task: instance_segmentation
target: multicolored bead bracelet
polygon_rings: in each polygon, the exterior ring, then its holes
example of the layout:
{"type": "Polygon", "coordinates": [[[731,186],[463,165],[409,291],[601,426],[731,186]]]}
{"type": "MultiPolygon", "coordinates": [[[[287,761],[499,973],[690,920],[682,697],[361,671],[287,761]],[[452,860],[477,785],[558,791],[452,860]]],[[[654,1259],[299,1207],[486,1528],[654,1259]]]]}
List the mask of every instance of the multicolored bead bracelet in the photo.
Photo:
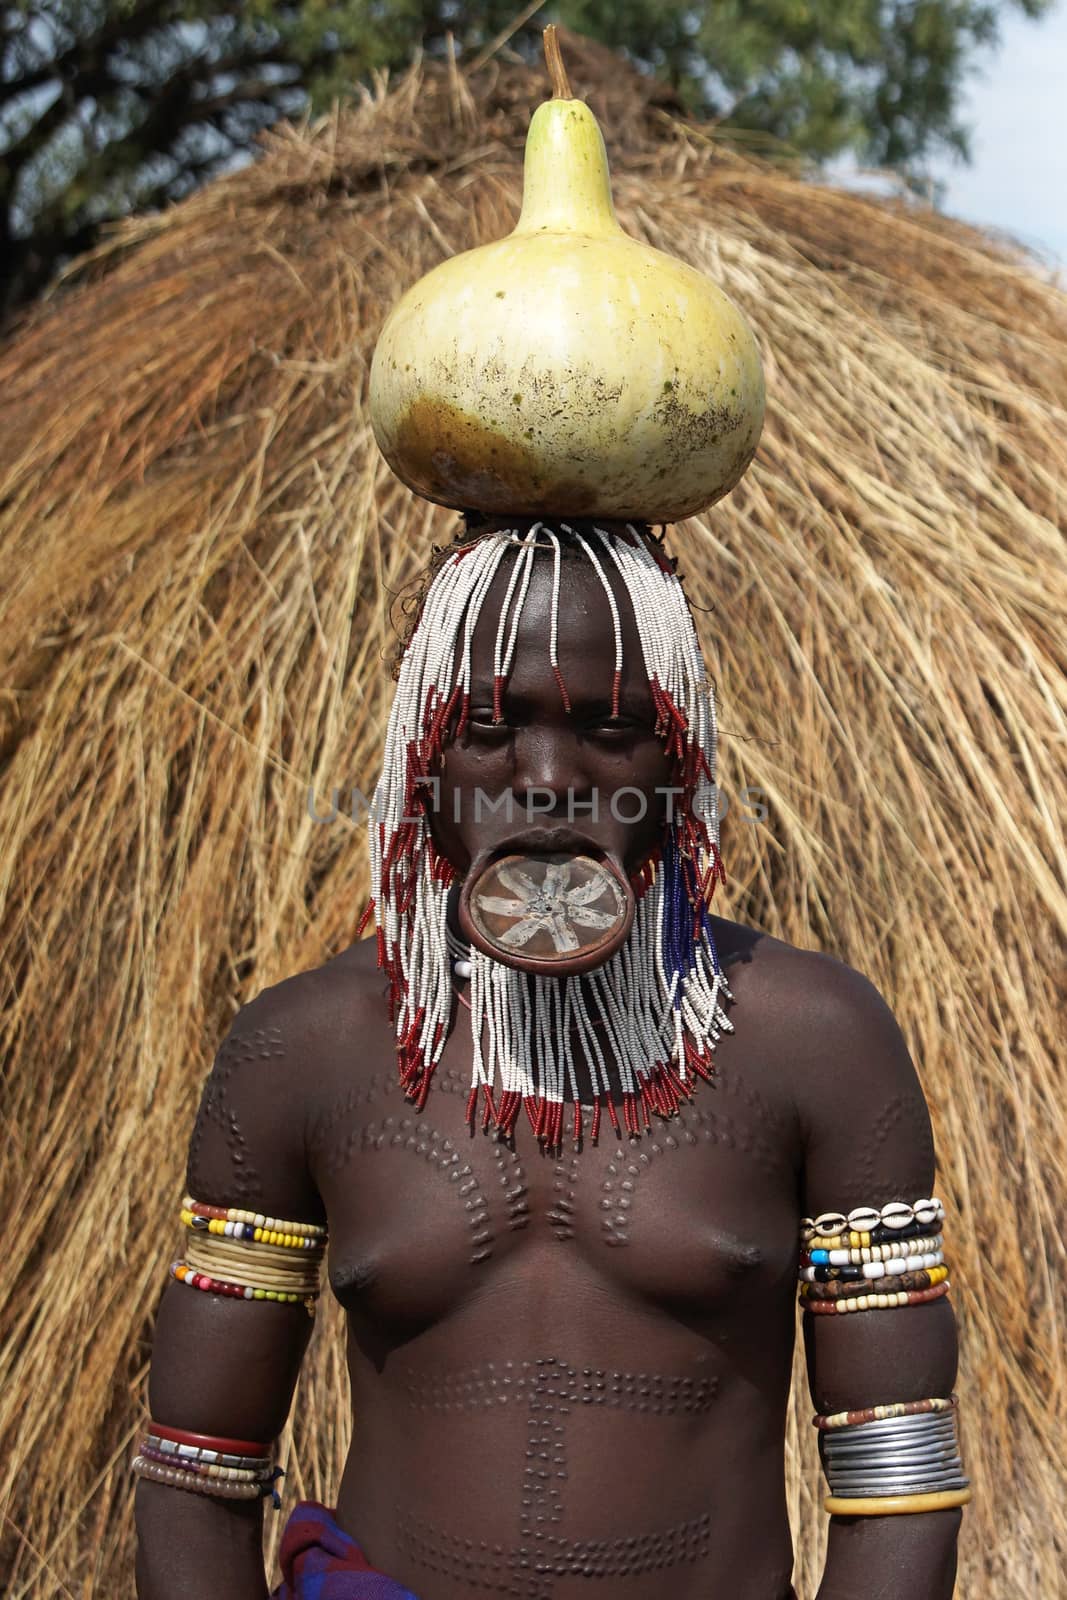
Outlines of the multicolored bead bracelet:
{"type": "Polygon", "coordinates": [[[914,1238],[929,1233],[932,1225],[916,1221],[906,1228],[898,1230],[882,1227],[866,1231],[853,1230],[834,1235],[809,1234],[802,1241],[810,1248],[834,1249],[839,1248],[856,1248],[914,1238]]]}
{"type": "Polygon", "coordinates": [[[852,1265],[891,1260],[911,1254],[922,1253],[943,1248],[943,1233],[912,1237],[889,1244],[831,1249],[807,1249],[801,1253],[801,1263],[807,1265],[852,1265]]]}
{"type": "Polygon", "coordinates": [[[290,1292],[263,1289],[216,1279],[195,1270],[184,1262],[176,1261],[171,1264],[170,1274],[174,1279],[196,1289],[242,1300],[268,1300],[283,1303],[303,1303],[313,1313],[313,1302],[312,1297],[290,1292]]]}
{"type": "Polygon", "coordinates": [[[212,1205],[185,1195],[180,1215],[187,1232],[184,1258],[172,1264],[171,1277],[194,1288],[244,1300],[269,1300],[286,1304],[302,1303],[312,1317],[321,1288],[320,1269],[328,1241],[328,1229],[314,1224],[281,1219],[239,1208],[212,1205]]]}
{"type": "Polygon", "coordinates": [[[805,1310],[815,1314],[844,1314],[875,1309],[886,1309],[921,1304],[941,1297],[948,1293],[950,1285],[948,1279],[925,1289],[903,1292],[866,1294],[853,1298],[841,1298],[822,1301],[803,1296],[802,1301],[805,1310]]]}
{"type": "Polygon", "coordinates": [[[224,1208],[197,1201],[192,1196],[185,1196],[182,1203],[183,1208],[211,1220],[248,1225],[256,1229],[290,1235],[299,1235],[326,1242],[328,1235],[327,1227],[301,1222],[292,1222],[274,1218],[238,1208],[224,1208]]]}
{"type": "Polygon", "coordinates": [[[132,1460],[132,1469],[136,1476],[194,1493],[233,1499],[253,1499],[271,1497],[276,1510],[281,1509],[281,1500],[274,1486],[274,1479],[281,1474],[277,1468],[270,1481],[258,1482],[229,1482],[198,1477],[195,1473],[165,1465],[139,1454],[132,1460]]]}
{"type": "Polygon", "coordinates": [[[282,1507],[275,1485],[285,1472],[271,1460],[272,1445],[193,1433],[150,1420],[131,1465],[134,1474],[168,1486],[226,1499],[250,1499],[271,1497],[275,1510],[282,1507]]]}
{"type": "Polygon", "coordinates": [[[256,1455],[247,1455],[220,1451],[190,1444],[180,1444],[150,1429],[142,1438],[141,1444],[156,1452],[172,1464],[187,1467],[202,1465],[235,1468],[255,1473],[269,1468],[269,1452],[256,1455]]]}
{"type": "Polygon", "coordinates": [[[826,1414],[814,1414],[812,1424],[823,1431],[899,1416],[943,1411],[958,1407],[958,1396],[954,1394],[947,1398],[933,1397],[913,1401],[888,1403],[856,1410],[849,1410],[826,1414]]]}
{"type": "Polygon", "coordinates": [[[269,1461],[254,1468],[229,1467],[185,1458],[180,1458],[154,1447],[147,1435],[139,1442],[139,1453],[143,1458],[176,1468],[199,1477],[210,1478],[225,1482],[271,1482],[280,1469],[272,1469],[269,1461]]]}
{"type": "MultiPolygon", "coordinates": [[[[947,1266],[942,1265],[931,1269],[918,1270],[895,1276],[892,1281],[892,1292],[896,1293],[927,1288],[944,1281],[948,1272],[947,1266]]],[[[818,1284],[803,1283],[800,1288],[801,1301],[814,1300],[833,1300],[856,1296],[857,1286],[853,1280],[818,1284]]]]}
{"type": "Polygon", "coordinates": [[[180,1216],[182,1223],[196,1232],[255,1243],[263,1243],[277,1247],[311,1250],[321,1249],[322,1241],[305,1233],[292,1233],[258,1227],[250,1223],[212,1219],[190,1209],[182,1209],[180,1216]]]}
{"type": "Polygon", "coordinates": [[[895,1281],[906,1274],[935,1268],[944,1264],[943,1252],[935,1251],[920,1255],[901,1256],[888,1263],[865,1263],[861,1265],[805,1268],[800,1269],[800,1281],[814,1284],[823,1283],[846,1282],[857,1284],[877,1281],[887,1278],[895,1281]]]}
{"type": "Polygon", "coordinates": [[[821,1265],[800,1267],[800,1281],[813,1283],[843,1281],[860,1282],[899,1276],[904,1273],[924,1270],[941,1265],[944,1259],[943,1252],[939,1250],[920,1254],[896,1256],[887,1262],[870,1262],[831,1266],[821,1265]]]}
{"type": "Polygon", "coordinates": [[[264,1458],[270,1455],[272,1447],[270,1443],[246,1441],[216,1436],[210,1436],[182,1429],[153,1420],[149,1425],[151,1433],[182,1446],[194,1447],[206,1452],[233,1453],[264,1458]]]}
{"type": "Polygon", "coordinates": [[[798,1271],[800,1301],[805,1310],[820,1314],[841,1314],[916,1305],[943,1296],[949,1289],[948,1270],[943,1251],[943,1204],[936,1196],[911,1202],[893,1201],[879,1207],[857,1207],[848,1213],[828,1212],[802,1220],[800,1257],[798,1271]]]}

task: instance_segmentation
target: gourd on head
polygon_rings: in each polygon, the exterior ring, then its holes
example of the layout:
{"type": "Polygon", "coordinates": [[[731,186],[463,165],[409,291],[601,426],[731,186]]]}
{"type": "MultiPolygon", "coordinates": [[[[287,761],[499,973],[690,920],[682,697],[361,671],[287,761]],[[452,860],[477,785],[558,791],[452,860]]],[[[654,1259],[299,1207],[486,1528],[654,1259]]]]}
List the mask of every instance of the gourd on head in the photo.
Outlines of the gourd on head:
{"type": "Polygon", "coordinates": [[[544,31],[555,92],[532,116],[526,144],[522,210],[510,236],[446,260],[413,285],[390,312],[375,348],[370,381],[371,420],[378,444],[394,472],[416,492],[443,505],[507,515],[607,517],[662,524],[708,507],[735,485],[753,458],[765,410],[762,369],[754,335],[738,309],[711,280],[685,263],[627,235],[615,215],[604,140],[591,109],[570,94],[553,26],[544,31]]]}

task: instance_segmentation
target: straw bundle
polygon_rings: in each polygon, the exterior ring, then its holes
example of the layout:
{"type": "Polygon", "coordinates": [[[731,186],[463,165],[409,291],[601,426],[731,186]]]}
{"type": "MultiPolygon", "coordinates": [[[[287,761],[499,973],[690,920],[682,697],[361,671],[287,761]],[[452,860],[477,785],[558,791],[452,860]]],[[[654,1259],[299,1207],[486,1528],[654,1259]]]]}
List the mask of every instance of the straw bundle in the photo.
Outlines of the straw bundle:
{"type": "MultiPolygon", "coordinates": [[[[368,361],[382,316],[404,287],[446,254],[500,235],[517,217],[522,139],[541,81],[493,61],[473,74],[423,69],[309,128],[276,130],[259,161],[160,216],[128,223],[0,353],[0,662],[4,1148],[0,1203],[8,1237],[0,1334],[0,1560],[9,1599],[132,1593],[132,1483],[127,1464],[143,1402],[153,1316],[173,1248],[187,1137],[214,1047],[242,999],[348,945],[368,888],[361,826],[344,819],[351,784],[370,794],[391,690],[389,602],[455,521],[399,487],[377,456],[364,410],[368,361]],[[341,816],[328,827],[308,815],[309,784],[321,809],[338,786],[341,816]]],[[[831,190],[736,156],[654,104],[645,86],[569,40],[573,78],[604,122],[623,225],[713,273],[759,332],[769,377],[769,421],[756,466],[728,502],[674,535],[719,691],[728,886],[716,909],[802,946],[829,949],[872,977],[901,1018],[933,1108],[963,1344],[963,1443],[977,1498],[965,1517],[959,1592],[970,1600],[1056,1594],[1067,1560],[1061,1454],[1067,1400],[1062,1353],[1067,1122],[1056,1081],[1067,969],[1063,483],[1066,301],[1015,252],[928,212],[831,190]],[[746,824],[738,797],[747,784],[765,791],[767,820],[746,824]]],[[[340,1315],[325,1301],[285,1442],[286,1496],[331,1499],[348,1444],[340,1315]]],[[[801,1594],[812,1596],[825,1531],[809,1401],[799,1381],[787,1457],[801,1594]]]]}

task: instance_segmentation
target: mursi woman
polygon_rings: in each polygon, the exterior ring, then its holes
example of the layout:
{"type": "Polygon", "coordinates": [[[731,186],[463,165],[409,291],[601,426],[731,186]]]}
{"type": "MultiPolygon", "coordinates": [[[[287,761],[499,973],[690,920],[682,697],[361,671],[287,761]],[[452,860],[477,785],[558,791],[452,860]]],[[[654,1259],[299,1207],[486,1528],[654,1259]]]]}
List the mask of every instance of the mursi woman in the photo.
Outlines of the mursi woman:
{"type": "MultiPolygon", "coordinates": [[[[429,497],[480,509],[436,559],[403,653],[369,830],[374,934],[243,1006],[218,1052],[192,1136],[182,1214],[187,1239],[160,1308],[137,1478],[140,1600],[265,1600],[261,1504],[278,1489],[271,1449],[288,1415],[328,1247],[328,1282],[347,1313],[354,1435],[334,1506],[306,1501],[291,1511],[283,1540],[281,1600],[459,1600],[482,1595],[557,1600],[793,1596],[783,1456],[798,1286],[832,1524],[820,1600],[945,1600],[953,1591],[960,1509],[970,1495],[955,1441],[956,1348],[928,1112],[900,1027],[872,983],[833,957],[799,949],[711,913],[720,880],[715,703],[682,585],[635,484],[651,482],[668,522],[727,492],[750,461],[763,411],[757,356],[738,312],[702,309],[675,262],[658,288],[655,359],[672,355],[670,380],[645,352],[597,346],[600,406],[628,411],[611,444],[573,360],[569,403],[589,417],[589,451],[560,431],[508,453],[488,390],[474,431],[434,388],[447,365],[424,360],[406,400],[388,325],[376,356],[375,428],[392,465],[429,497]]],[[[596,126],[556,72],[558,96],[533,119],[521,226],[500,247],[536,252],[537,303],[561,307],[551,254],[606,250],[584,334],[625,301],[639,331],[655,320],[640,303],[649,251],[620,233],[604,181],[562,214],[558,183],[538,191],[538,116],[559,153],[596,126]]],[[[394,312],[446,329],[454,345],[493,338],[492,296],[468,290],[483,251],[438,267],[394,312]]],[[[512,307],[504,388],[530,383],[537,331],[512,307]]],[[[471,370],[497,371],[480,345],[471,370]]]]}

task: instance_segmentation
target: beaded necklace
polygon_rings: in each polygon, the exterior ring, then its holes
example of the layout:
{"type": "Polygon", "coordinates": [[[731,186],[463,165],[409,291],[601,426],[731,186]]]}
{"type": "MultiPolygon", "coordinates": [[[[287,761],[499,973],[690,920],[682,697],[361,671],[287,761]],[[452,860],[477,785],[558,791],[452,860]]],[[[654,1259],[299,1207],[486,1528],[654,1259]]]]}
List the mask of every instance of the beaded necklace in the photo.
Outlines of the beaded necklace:
{"type": "Polygon", "coordinates": [[[573,1136],[598,1138],[603,1111],[617,1132],[636,1136],[651,1127],[651,1115],[670,1116],[712,1070],[712,1052],[723,1031],[734,1031],[721,1002],[733,998],[715,948],[708,908],[718,882],[724,882],[714,781],[717,735],[714,697],[681,583],[661,550],[629,524],[623,533],[593,528],[594,541],[562,522],[555,533],[537,521],[524,533],[508,530],[481,535],[458,547],[434,577],[404,657],[387,729],[382,769],[368,823],[372,894],[359,930],[375,915],[379,966],[387,972],[401,1086],[417,1108],[424,1106],[446,1039],[453,1001],[453,961],[465,963],[474,1054],[466,1120],[495,1130],[509,1137],[522,1110],[544,1147],[559,1147],[566,1099],[573,1101],[573,1136]],[[535,557],[542,538],[554,557],[549,663],[566,709],[570,703],[558,663],[559,533],[566,534],[577,557],[588,561],[604,590],[612,618],[615,652],[611,714],[617,715],[624,658],[617,601],[603,563],[612,563],[631,602],[656,716],[656,732],[677,764],[680,796],[660,845],[633,879],[637,907],[628,939],[607,962],[583,976],[547,977],[521,972],[459,943],[447,925],[447,898],[457,873],[433,842],[423,791],[448,739],[462,735],[470,710],[472,638],[485,597],[505,555],[515,555],[494,641],[494,712],[498,717],[535,557]],[[579,1101],[578,1065],[592,1088],[591,1105],[579,1101]]]}

